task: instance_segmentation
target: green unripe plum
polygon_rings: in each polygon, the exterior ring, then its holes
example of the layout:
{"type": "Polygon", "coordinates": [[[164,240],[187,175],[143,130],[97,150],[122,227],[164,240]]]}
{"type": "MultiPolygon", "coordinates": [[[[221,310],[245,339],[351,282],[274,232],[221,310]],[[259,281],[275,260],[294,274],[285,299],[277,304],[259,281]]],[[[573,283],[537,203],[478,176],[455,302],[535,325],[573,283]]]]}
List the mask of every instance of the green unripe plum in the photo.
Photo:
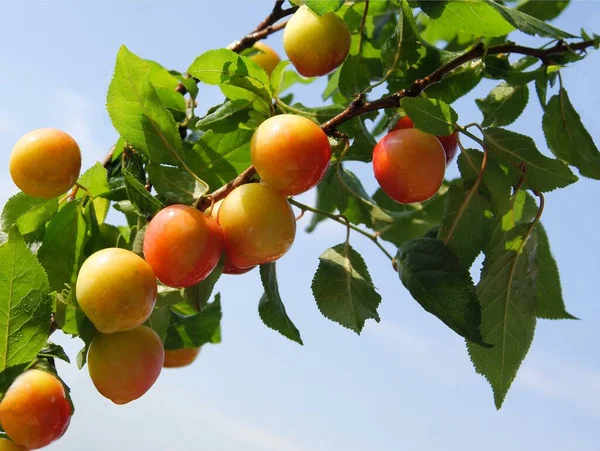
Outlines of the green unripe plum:
{"type": "Polygon", "coordinates": [[[16,444],[31,450],[41,448],[46,446],[63,436],[69,426],[72,413],[71,405],[66,396],[64,387],[60,380],[52,374],[36,369],[30,369],[17,377],[5,394],[0,404],[0,424],[7,434],[16,444]]]}
{"type": "Polygon", "coordinates": [[[172,205],[161,210],[151,221],[145,234],[143,248],[145,258],[159,280],[167,286],[183,288],[194,285],[205,279],[213,270],[218,263],[223,249],[222,233],[216,221],[195,208],[184,205],[172,205]]]}
{"type": "Polygon", "coordinates": [[[298,195],[316,186],[325,177],[331,156],[331,149],[328,138],[321,128],[309,119],[301,116],[289,114],[283,114],[272,117],[261,123],[254,133],[251,142],[251,159],[252,163],[263,182],[280,192],[287,195],[298,195]]]}
{"type": "Polygon", "coordinates": [[[9,168],[12,179],[19,189],[30,196],[45,199],[50,199],[65,193],[77,182],[81,167],[81,155],[79,147],[75,140],[69,135],[61,130],[50,128],[42,128],[30,132],[21,137],[14,147],[10,157],[9,168]]]}
{"type": "Polygon", "coordinates": [[[351,38],[350,32],[345,22],[338,16],[332,12],[319,16],[310,10],[307,6],[303,5],[297,10],[289,21],[284,31],[283,42],[285,51],[289,59],[301,75],[308,77],[322,76],[327,74],[341,65],[349,53],[351,38]]]}
{"type": "Polygon", "coordinates": [[[138,327],[146,321],[154,308],[158,289],[155,275],[148,263],[131,251],[118,248],[108,248],[99,251],[90,256],[81,267],[76,284],[76,297],[82,310],[99,331],[105,334],[128,330],[138,327]]]}
{"type": "Polygon", "coordinates": [[[252,183],[236,187],[225,199],[218,212],[218,221],[223,233],[227,254],[234,266],[243,269],[277,260],[289,250],[293,243],[295,237],[296,227],[295,217],[292,209],[285,196],[264,184],[252,183]]]}
{"type": "Polygon", "coordinates": [[[375,146],[373,154],[373,164],[374,174],[380,186],[389,197],[402,204],[422,202],[430,198],[436,194],[443,183],[446,166],[446,154],[439,140],[434,136],[413,128],[394,131],[384,136],[375,146]]]}
{"type": "Polygon", "coordinates": [[[117,405],[123,405],[140,398],[153,386],[161,373],[164,362],[164,349],[160,337],[151,329],[145,326],[141,326],[132,330],[107,335],[99,333],[95,335],[90,346],[88,357],[88,366],[91,379],[99,393],[117,405]]]}

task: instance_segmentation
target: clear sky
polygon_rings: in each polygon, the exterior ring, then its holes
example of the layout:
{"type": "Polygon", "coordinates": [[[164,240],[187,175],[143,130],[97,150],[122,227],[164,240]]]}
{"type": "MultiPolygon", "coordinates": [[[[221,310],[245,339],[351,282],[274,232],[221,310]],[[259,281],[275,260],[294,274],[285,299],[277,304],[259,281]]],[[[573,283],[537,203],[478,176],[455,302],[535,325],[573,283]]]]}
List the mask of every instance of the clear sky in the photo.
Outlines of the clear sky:
{"type": "MultiPolygon", "coordinates": [[[[123,407],[114,406],[95,391],[86,372],[60,363],[60,371],[72,389],[77,411],[64,438],[47,449],[59,451],[91,450],[200,451],[355,451],[438,450],[461,451],[598,450],[597,424],[600,418],[600,355],[597,332],[600,321],[598,290],[600,239],[598,232],[600,183],[582,179],[577,185],[548,195],[544,220],[559,267],[568,309],[582,321],[538,322],[534,343],[501,411],[495,411],[491,390],[484,379],[474,373],[462,340],[412,300],[385,259],[359,235],[352,238],[353,245],[363,253],[382,298],[380,325],[370,321],[360,337],[319,315],[309,287],[321,252],[344,240],[344,230],[335,224],[321,226],[313,236],[299,232],[296,245],[278,264],[281,292],[290,316],[303,334],[304,348],[263,327],[256,309],[262,291],[257,271],[239,277],[227,276],[217,285],[223,296],[223,344],[204,348],[196,364],[186,369],[164,371],[156,385],[144,398],[123,407]]],[[[226,45],[254,27],[271,8],[271,0],[185,1],[48,1],[4,0],[0,17],[0,156],[0,203],[16,192],[6,168],[10,151],[19,136],[37,127],[59,127],[72,134],[81,145],[86,168],[101,158],[117,138],[105,109],[105,97],[119,45],[125,44],[142,57],[157,60],[167,67],[185,70],[195,57],[208,49],[226,45]]],[[[599,92],[600,55],[599,51],[562,74],[572,100],[593,137],[600,145],[599,92]]],[[[600,2],[577,0],[555,24],[577,35],[581,27],[600,34],[600,2]]],[[[540,149],[547,151],[541,128],[541,110],[533,93],[527,111],[510,129],[532,135],[540,149]]],[[[455,105],[462,124],[482,120],[471,96],[455,105]]],[[[205,109],[219,101],[214,90],[200,90],[200,107],[205,109]]],[[[321,83],[303,90],[305,104],[317,104],[321,83]]],[[[369,167],[354,166],[369,189],[376,188],[369,167]]],[[[56,335],[73,358],[82,343],[56,335]]],[[[267,41],[282,54],[281,34],[267,41]]],[[[483,98],[494,84],[486,83],[475,94],[483,98]]],[[[526,43],[535,43],[530,37],[514,36],[526,43]]],[[[309,215],[298,226],[302,231],[309,215]]]]}

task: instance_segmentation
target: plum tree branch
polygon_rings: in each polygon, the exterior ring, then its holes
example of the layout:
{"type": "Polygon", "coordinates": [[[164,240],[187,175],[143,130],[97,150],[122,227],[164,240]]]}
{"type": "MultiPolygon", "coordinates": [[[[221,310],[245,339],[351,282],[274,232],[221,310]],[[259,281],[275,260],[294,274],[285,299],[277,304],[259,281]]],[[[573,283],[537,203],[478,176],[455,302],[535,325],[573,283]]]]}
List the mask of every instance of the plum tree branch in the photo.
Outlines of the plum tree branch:
{"type": "MultiPolygon", "coordinates": [[[[365,101],[365,94],[359,94],[348,106],[345,110],[320,126],[326,134],[342,140],[342,135],[336,128],[340,125],[358,116],[374,111],[387,108],[398,108],[403,97],[415,97],[419,95],[428,87],[442,80],[443,77],[466,63],[486,55],[495,54],[514,53],[536,57],[547,65],[551,56],[574,51],[582,51],[595,45],[596,41],[590,40],[574,44],[568,44],[561,41],[554,46],[546,49],[531,48],[513,44],[503,44],[487,48],[481,43],[437,69],[429,75],[414,82],[410,87],[370,102],[365,101]]],[[[252,165],[237,177],[224,186],[215,191],[208,196],[208,201],[201,202],[200,208],[206,208],[212,201],[217,202],[238,186],[250,182],[256,173],[252,165]]]]}
{"type": "MultiPolygon", "coordinates": [[[[282,29],[287,25],[287,21],[277,24],[278,21],[294,13],[299,7],[283,8],[284,0],[276,0],[273,8],[270,14],[261,22],[257,26],[257,27],[244,37],[230,44],[227,48],[238,53],[253,46],[258,41],[264,39],[268,36],[282,29]]],[[[180,82],[175,89],[175,90],[183,95],[187,94],[187,89],[184,84],[180,82]]],[[[197,85],[200,81],[192,77],[197,85]]]]}
{"type": "Polygon", "coordinates": [[[545,49],[532,48],[514,44],[503,44],[487,48],[481,43],[437,69],[429,75],[421,79],[416,80],[412,85],[395,93],[367,103],[361,95],[342,112],[322,125],[322,129],[328,134],[333,134],[338,126],[357,116],[382,109],[399,107],[401,99],[407,97],[415,97],[419,95],[430,86],[441,81],[443,77],[466,63],[487,55],[510,53],[532,56],[539,59],[545,64],[550,64],[552,56],[577,51],[583,51],[597,44],[593,39],[574,44],[568,44],[562,41],[552,47],[545,49]]]}

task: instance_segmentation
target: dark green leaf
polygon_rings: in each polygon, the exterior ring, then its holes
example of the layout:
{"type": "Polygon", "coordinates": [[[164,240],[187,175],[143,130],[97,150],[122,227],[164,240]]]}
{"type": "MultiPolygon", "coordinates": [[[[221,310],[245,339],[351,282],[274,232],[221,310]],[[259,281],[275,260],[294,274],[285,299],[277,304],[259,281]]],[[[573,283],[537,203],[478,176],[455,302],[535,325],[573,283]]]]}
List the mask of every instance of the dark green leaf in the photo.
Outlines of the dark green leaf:
{"type": "Polygon", "coordinates": [[[21,234],[24,235],[35,232],[47,222],[51,220],[56,213],[58,207],[58,203],[57,199],[46,200],[32,197],[22,193],[18,193],[7,201],[3,209],[0,219],[0,230],[7,233],[12,225],[16,224],[21,234]]]}
{"type": "Polygon", "coordinates": [[[525,13],[498,3],[492,0],[481,0],[485,3],[493,8],[502,15],[502,17],[516,28],[530,35],[537,35],[543,37],[549,37],[558,39],[575,38],[576,36],[558,29],[540,20],[525,13]]]}
{"type": "Polygon", "coordinates": [[[465,95],[477,86],[481,80],[482,74],[481,63],[470,64],[467,68],[461,70],[457,70],[444,77],[441,81],[427,88],[426,93],[430,98],[436,98],[450,104],[454,102],[465,95]]]}
{"type": "Polygon", "coordinates": [[[63,360],[67,363],[70,363],[70,359],[64,350],[61,346],[51,342],[48,342],[46,346],[38,353],[38,357],[57,359],[63,360]]]}
{"type": "Polygon", "coordinates": [[[303,345],[300,333],[288,315],[280,295],[277,280],[275,263],[260,265],[260,274],[263,286],[265,291],[260,300],[258,310],[263,323],[268,327],[280,333],[287,338],[300,344],[303,345]]]}
{"type": "Polygon", "coordinates": [[[145,188],[144,184],[137,180],[126,168],[123,172],[124,174],[128,197],[137,214],[141,216],[149,216],[155,214],[164,208],[164,204],[150,194],[145,188]]]}
{"type": "MultiPolygon", "coordinates": [[[[337,183],[335,166],[331,166],[323,179],[317,186],[316,191],[316,202],[315,207],[322,211],[325,211],[332,214],[336,208],[335,196],[332,195],[333,191],[333,186],[337,183]]],[[[325,216],[317,214],[313,214],[308,226],[306,228],[306,232],[312,233],[320,222],[327,219],[325,216]]]]}
{"type": "Polygon", "coordinates": [[[184,289],[184,295],[187,302],[197,313],[204,310],[217,282],[222,274],[224,262],[222,258],[219,263],[211,273],[201,282],[193,286],[184,289]]]}
{"type": "Polygon", "coordinates": [[[373,285],[372,280],[362,256],[348,244],[342,243],[324,252],[319,258],[320,263],[312,281],[312,290],[319,309],[324,316],[360,334],[366,320],[371,318],[379,322],[380,318],[376,311],[382,299],[373,285]]]}
{"type": "Polygon", "coordinates": [[[482,124],[484,127],[493,126],[505,126],[510,124],[516,120],[524,110],[528,102],[529,92],[527,85],[520,85],[514,86],[503,83],[494,88],[485,99],[476,99],[475,102],[483,114],[484,118],[482,124]]]}
{"type": "Polygon", "coordinates": [[[430,17],[445,26],[470,33],[476,36],[490,37],[499,36],[503,36],[514,30],[513,26],[504,19],[502,15],[484,2],[479,0],[459,0],[446,2],[436,1],[418,1],[419,5],[423,11],[430,17]]]}
{"type": "Polygon", "coordinates": [[[52,304],[49,294],[50,288],[47,276],[43,268],[28,248],[18,230],[14,227],[9,230],[8,241],[0,247],[0,336],[2,337],[0,347],[0,372],[17,365],[31,363],[46,343],[50,330],[50,323],[52,304]]]}
{"type": "Polygon", "coordinates": [[[321,16],[329,12],[334,12],[340,9],[344,3],[344,0],[303,0],[303,3],[307,5],[310,9],[320,16],[321,16]]]}
{"type": "Polygon", "coordinates": [[[75,281],[84,256],[83,252],[85,243],[88,237],[87,233],[88,227],[86,223],[80,200],[70,202],[58,212],[56,216],[49,222],[44,238],[38,253],[39,260],[47,272],[51,290],[62,291],[65,285],[75,281]]]}
{"type": "Polygon", "coordinates": [[[555,0],[551,1],[543,0],[526,0],[525,2],[521,3],[516,8],[523,13],[530,15],[542,21],[549,21],[559,16],[565,8],[569,5],[570,1],[568,0],[555,0]]]}
{"type": "Polygon", "coordinates": [[[179,167],[160,165],[151,162],[147,167],[148,175],[150,181],[156,192],[159,199],[168,205],[175,204],[191,204],[198,198],[202,196],[204,190],[187,170],[179,167]]]}
{"type": "Polygon", "coordinates": [[[342,95],[347,98],[352,98],[357,94],[363,91],[370,85],[371,75],[366,61],[364,57],[360,55],[349,55],[342,65],[339,80],[339,90],[342,95]]]}
{"type": "Polygon", "coordinates": [[[477,372],[485,377],[493,388],[496,407],[500,408],[521,364],[527,353],[532,342],[536,323],[536,285],[537,272],[535,262],[535,241],[533,237],[525,241],[529,224],[523,224],[506,232],[501,240],[486,255],[477,292],[481,304],[482,312],[481,332],[485,341],[493,345],[494,349],[487,349],[473,343],[467,343],[469,354],[477,372]]]}
{"type": "Polygon", "coordinates": [[[538,268],[538,274],[536,288],[537,309],[536,314],[538,318],[551,319],[576,319],[574,316],[567,312],[563,298],[559,272],[556,262],[550,250],[550,244],[545,230],[541,224],[537,224],[534,233],[537,238],[537,244],[536,261],[538,268]]]}
{"type": "Polygon", "coordinates": [[[571,103],[566,90],[562,88],[559,93],[551,98],[548,104],[543,117],[543,129],[550,150],[559,158],[571,165],[577,167],[581,175],[595,179],[600,179],[600,153],[593,140],[583,124],[579,115],[571,103]]]}
{"type": "Polygon", "coordinates": [[[446,196],[445,212],[438,235],[438,239],[445,243],[450,250],[457,256],[464,268],[470,268],[476,258],[483,250],[489,238],[491,215],[489,211],[489,201],[483,196],[470,184],[465,185],[463,181],[459,181],[451,186],[446,196]]]}
{"type": "Polygon", "coordinates": [[[160,308],[155,308],[151,315],[145,323],[145,325],[155,331],[158,335],[163,343],[165,342],[167,336],[167,332],[169,328],[171,319],[171,315],[169,309],[166,307],[158,307],[160,308]]]}
{"type": "Polygon", "coordinates": [[[176,165],[182,161],[183,148],[177,125],[171,113],[165,109],[150,80],[150,69],[149,64],[129,51],[124,45],[118,53],[114,76],[109,87],[107,98],[107,109],[113,125],[125,141],[157,163],[176,165]]]}
{"type": "Polygon", "coordinates": [[[202,312],[191,316],[184,316],[171,311],[171,324],[167,333],[167,337],[165,343],[165,349],[196,348],[212,341],[219,330],[222,314],[221,310],[220,295],[216,294],[214,302],[208,304],[202,312]]]}
{"type": "Polygon", "coordinates": [[[398,251],[397,262],[400,279],[416,301],[427,311],[437,317],[455,332],[473,342],[485,345],[486,341],[482,338],[480,330],[481,318],[481,311],[473,282],[467,268],[463,267],[458,258],[441,241],[431,238],[418,238],[405,243],[398,251]]]}
{"type": "Polygon", "coordinates": [[[252,104],[252,100],[244,99],[237,99],[239,100],[227,101],[220,106],[214,111],[198,120],[196,126],[198,129],[207,130],[214,126],[217,123],[221,121],[227,120],[232,116],[241,111],[247,108],[252,104]]]}
{"type": "Polygon", "coordinates": [[[414,98],[406,97],[401,100],[401,106],[414,123],[415,127],[427,133],[439,136],[450,135],[454,130],[454,126],[458,119],[458,115],[449,105],[442,101],[437,99],[419,98],[414,98]]]}
{"type": "Polygon", "coordinates": [[[485,133],[485,143],[491,156],[500,163],[510,163],[513,167],[517,167],[521,164],[526,164],[526,178],[528,186],[536,190],[544,192],[567,186],[579,180],[562,161],[551,159],[540,153],[533,140],[529,137],[499,128],[486,128],[485,133]]]}

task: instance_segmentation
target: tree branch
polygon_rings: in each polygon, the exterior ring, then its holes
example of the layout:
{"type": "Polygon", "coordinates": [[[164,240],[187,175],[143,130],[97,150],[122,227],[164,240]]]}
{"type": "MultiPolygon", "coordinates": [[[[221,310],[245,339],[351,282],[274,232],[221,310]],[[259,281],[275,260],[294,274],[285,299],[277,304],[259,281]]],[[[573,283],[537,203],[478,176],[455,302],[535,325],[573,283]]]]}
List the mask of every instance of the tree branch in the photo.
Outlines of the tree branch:
{"type": "MultiPolygon", "coordinates": [[[[252,31],[241,39],[230,44],[227,48],[238,53],[253,46],[258,41],[264,39],[268,36],[282,29],[287,25],[287,21],[276,25],[279,20],[292,14],[299,8],[294,7],[283,9],[284,0],[276,0],[274,7],[270,14],[252,31]]],[[[187,94],[187,89],[183,83],[179,83],[175,90],[183,95],[187,94]]],[[[198,79],[192,77],[197,85],[198,79]]],[[[186,73],[186,79],[190,77],[186,73]]]]}

